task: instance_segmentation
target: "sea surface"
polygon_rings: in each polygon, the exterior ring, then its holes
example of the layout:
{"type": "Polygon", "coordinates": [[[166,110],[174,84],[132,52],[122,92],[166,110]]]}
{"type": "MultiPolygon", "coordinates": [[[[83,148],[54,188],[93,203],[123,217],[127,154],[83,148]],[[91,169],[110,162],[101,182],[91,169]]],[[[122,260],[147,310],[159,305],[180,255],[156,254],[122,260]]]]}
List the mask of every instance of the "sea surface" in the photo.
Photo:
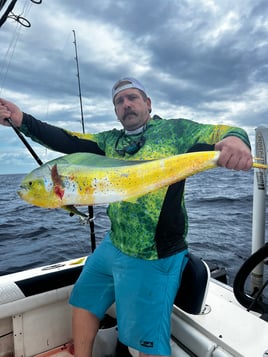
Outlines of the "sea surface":
{"type": "MultiPolygon", "coordinates": [[[[225,268],[228,276],[228,283],[232,285],[234,277],[240,266],[251,253],[253,189],[253,170],[246,172],[238,172],[219,168],[193,176],[187,180],[185,198],[186,198],[189,220],[189,229],[188,240],[190,250],[210,263],[225,268]]],[[[0,175],[0,275],[51,264],[91,254],[91,242],[89,225],[82,224],[78,216],[70,217],[68,213],[62,209],[50,210],[33,206],[21,200],[17,194],[18,187],[24,175],[0,175]]],[[[110,227],[109,220],[106,215],[106,206],[96,206],[94,210],[94,225],[97,246],[101,241],[105,233],[110,227]]],[[[268,218],[266,224],[266,241],[268,241],[268,218]]],[[[268,204],[266,202],[266,218],[268,209],[268,204]]],[[[80,208],[85,212],[87,207],[80,208]]]]}

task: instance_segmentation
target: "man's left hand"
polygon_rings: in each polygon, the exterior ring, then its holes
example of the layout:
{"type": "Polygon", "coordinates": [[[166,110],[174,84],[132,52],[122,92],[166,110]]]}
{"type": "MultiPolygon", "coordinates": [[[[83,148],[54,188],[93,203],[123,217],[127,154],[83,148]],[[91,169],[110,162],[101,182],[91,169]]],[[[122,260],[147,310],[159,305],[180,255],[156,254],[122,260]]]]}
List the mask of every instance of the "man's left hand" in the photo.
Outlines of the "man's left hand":
{"type": "Polygon", "coordinates": [[[242,140],[234,136],[230,136],[225,138],[219,142],[215,144],[215,150],[220,151],[220,156],[217,163],[219,166],[224,167],[229,169],[240,170],[248,170],[252,168],[253,160],[250,149],[242,140]]]}

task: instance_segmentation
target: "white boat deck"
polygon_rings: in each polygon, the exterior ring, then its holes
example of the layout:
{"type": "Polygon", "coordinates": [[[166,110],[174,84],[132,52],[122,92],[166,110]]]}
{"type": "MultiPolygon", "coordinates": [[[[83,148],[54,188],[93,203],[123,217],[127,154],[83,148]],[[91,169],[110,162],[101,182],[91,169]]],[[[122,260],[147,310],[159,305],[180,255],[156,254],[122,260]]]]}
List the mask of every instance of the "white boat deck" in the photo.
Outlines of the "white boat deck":
{"type": "MultiPolygon", "coordinates": [[[[257,314],[246,311],[235,299],[231,288],[211,278],[211,280],[206,302],[209,307],[206,314],[198,315],[191,315],[186,313],[174,306],[174,312],[172,318],[172,356],[177,357],[197,356],[202,357],[263,357],[268,355],[268,323],[260,319],[257,314]]],[[[11,276],[1,277],[0,294],[2,301],[0,305],[0,351],[0,357],[8,357],[12,356],[1,352],[14,350],[12,357],[70,357],[74,356],[72,344],[71,321],[71,310],[68,301],[72,286],[65,287],[26,297],[22,296],[16,285],[9,280],[11,276]]],[[[40,274],[40,268],[31,271],[13,274],[15,281],[27,278],[29,276],[40,274]]],[[[62,271],[73,263],[60,264],[52,269],[62,271]]],[[[136,356],[138,352],[131,350],[132,355],[136,356]]],[[[41,274],[48,270],[42,269],[41,274]]],[[[110,312],[114,313],[114,307],[110,312]]]]}
{"type": "Polygon", "coordinates": [[[268,355],[268,324],[256,315],[246,311],[242,306],[238,304],[233,295],[231,289],[220,283],[214,281],[210,286],[209,292],[207,298],[207,304],[211,310],[207,314],[199,315],[189,315],[174,307],[174,315],[172,320],[173,326],[172,331],[177,333],[175,337],[183,343],[188,348],[198,356],[230,356],[253,357],[262,357],[268,355]]]}

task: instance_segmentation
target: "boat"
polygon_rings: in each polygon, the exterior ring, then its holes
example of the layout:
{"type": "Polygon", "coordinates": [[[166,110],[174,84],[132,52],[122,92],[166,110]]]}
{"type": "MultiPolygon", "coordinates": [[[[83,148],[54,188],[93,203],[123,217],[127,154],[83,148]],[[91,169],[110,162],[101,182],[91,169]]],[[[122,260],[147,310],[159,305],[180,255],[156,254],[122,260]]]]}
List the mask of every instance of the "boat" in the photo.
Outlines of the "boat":
{"type": "MultiPolygon", "coordinates": [[[[266,187],[266,171],[261,169],[254,169],[252,244],[252,254],[243,264],[237,273],[232,287],[228,286],[206,263],[192,254],[189,265],[183,275],[183,282],[173,306],[171,340],[172,356],[179,357],[193,356],[202,357],[261,357],[268,356],[268,303],[264,293],[268,281],[263,270],[268,257],[268,243],[265,243],[266,187]],[[251,276],[251,293],[247,293],[248,276],[251,276]]],[[[68,301],[72,288],[82,269],[87,256],[6,275],[0,277],[0,357],[70,357],[75,355],[72,338],[71,323],[71,308],[68,301]]],[[[138,352],[119,343],[116,322],[116,306],[112,304],[101,324],[94,344],[93,357],[134,356],[138,356],[138,352]]],[[[255,144],[256,156],[260,162],[267,163],[268,127],[257,127],[256,131],[255,144]]]]}

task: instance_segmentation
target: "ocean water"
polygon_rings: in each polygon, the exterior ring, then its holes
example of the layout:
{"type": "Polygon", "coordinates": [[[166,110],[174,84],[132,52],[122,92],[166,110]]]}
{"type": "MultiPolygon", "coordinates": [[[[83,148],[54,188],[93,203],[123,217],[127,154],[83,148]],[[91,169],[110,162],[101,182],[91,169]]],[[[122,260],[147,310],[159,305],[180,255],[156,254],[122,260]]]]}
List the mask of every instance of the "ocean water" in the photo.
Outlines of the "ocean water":
{"type": "MultiPolygon", "coordinates": [[[[238,172],[219,168],[214,170],[201,173],[190,178],[187,181],[185,194],[189,219],[189,232],[188,237],[189,247],[192,252],[212,264],[225,267],[228,277],[228,283],[232,285],[234,277],[240,266],[251,253],[253,182],[253,170],[246,172],[238,172]]],[[[68,213],[61,209],[52,210],[40,208],[30,205],[21,200],[16,191],[24,175],[0,175],[0,275],[59,262],[91,254],[90,229],[88,225],[82,224],[77,216],[70,217],[68,213]]],[[[96,244],[100,243],[105,233],[110,227],[109,221],[106,215],[106,206],[98,206],[94,208],[96,244]]],[[[268,219],[266,225],[266,242],[268,239],[268,219]]],[[[80,209],[86,211],[86,207],[80,209]]]]}

